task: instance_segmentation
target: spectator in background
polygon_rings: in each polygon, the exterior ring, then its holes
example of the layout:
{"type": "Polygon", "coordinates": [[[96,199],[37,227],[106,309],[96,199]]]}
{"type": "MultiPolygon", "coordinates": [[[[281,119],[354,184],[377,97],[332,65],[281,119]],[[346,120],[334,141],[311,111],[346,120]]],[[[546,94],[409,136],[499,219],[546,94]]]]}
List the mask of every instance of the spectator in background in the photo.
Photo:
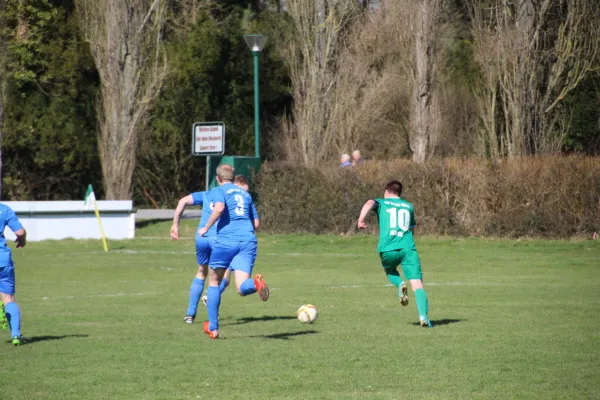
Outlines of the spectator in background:
{"type": "Polygon", "coordinates": [[[341,165],[342,168],[351,167],[352,165],[351,161],[350,160],[350,155],[345,153],[343,154],[342,154],[340,159],[341,165]]]}
{"type": "Polygon", "coordinates": [[[353,166],[357,166],[363,163],[364,161],[364,160],[361,156],[361,154],[359,150],[354,150],[352,154],[352,164],[353,166]]]}

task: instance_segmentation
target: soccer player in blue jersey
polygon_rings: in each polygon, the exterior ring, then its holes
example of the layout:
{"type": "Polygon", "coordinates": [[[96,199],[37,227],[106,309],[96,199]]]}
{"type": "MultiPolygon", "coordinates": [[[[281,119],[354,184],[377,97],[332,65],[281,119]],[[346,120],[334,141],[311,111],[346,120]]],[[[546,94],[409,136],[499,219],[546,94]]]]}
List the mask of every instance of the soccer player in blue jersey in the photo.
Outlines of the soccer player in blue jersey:
{"type": "MultiPolygon", "coordinates": [[[[235,269],[236,264],[237,264],[241,257],[239,256],[235,256],[229,268],[226,269],[224,276],[221,282],[220,286],[221,294],[229,284],[231,271],[235,269]]],[[[249,192],[249,184],[246,178],[242,175],[235,175],[233,183],[238,186],[247,192],[249,192]]],[[[252,207],[252,211],[254,219],[253,223],[255,230],[259,228],[260,224],[258,213],[253,203],[252,207]]],[[[201,299],[205,306],[207,304],[207,297],[205,294],[201,299]]],[[[237,292],[241,294],[239,288],[237,292]]]]}
{"type": "MultiPolygon", "coordinates": [[[[212,245],[216,237],[216,226],[213,226],[203,237],[196,233],[196,256],[198,267],[197,273],[191,284],[188,307],[184,319],[186,323],[192,324],[196,316],[197,307],[204,288],[204,284],[206,277],[208,262],[210,257],[212,245]]],[[[194,192],[180,199],[176,208],[170,234],[174,240],[179,240],[179,225],[180,217],[187,205],[198,205],[202,206],[202,211],[198,229],[204,227],[210,216],[213,206],[211,198],[211,191],[204,191],[202,192],[194,192]]]]}
{"type": "Polygon", "coordinates": [[[251,275],[257,253],[257,241],[254,231],[253,201],[249,193],[241,188],[233,184],[234,171],[232,166],[224,164],[217,167],[217,181],[220,186],[211,194],[214,205],[212,213],[205,226],[199,229],[198,234],[203,237],[217,221],[217,238],[213,244],[212,251],[209,262],[209,279],[207,311],[209,320],[205,322],[203,328],[210,338],[215,339],[219,336],[218,325],[218,316],[221,297],[219,286],[222,281],[226,269],[235,258],[234,274],[238,293],[244,296],[258,292],[261,300],[266,301],[269,296],[269,290],[261,274],[257,274],[252,280],[251,275]]]}
{"type": "Polygon", "coordinates": [[[3,233],[7,225],[16,235],[16,247],[21,248],[25,246],[26,242],[26,232],[13,210],[9,207],[0,203],[0,226],[1,230],[0,237],[0,296],[2,303],[2,307],[0,311],[0,327],[3,331],[9,326],[11,332],[12,344],[16,346],[20,345],[22,341],[20,330],[20,311],[19,307],[15,301],[15,276],[11,250],[7,245],[5,237],[3,233]]]}
{"type": "MultiPolygon", "coordinates": [[[[201,236],[196,232],[196,255],[198,266],[198,271],[191,284],[188,307],[184,319],[186,323],[192,324],[195,319],[199,300],[203,290],[206,277],[208,263],[210,256],[213,243],[215,239],[217,225],[215,223],[205,236],[201,236]]],[[[179,240],[179,224],[180,218],[187,205],[199,205],[203,207],[198,229],[204,227],[212,211],[213,203],[211,200],[211,191],[204,191],[202,192],[194,192],[180,199],[174,213],[173,224],[170,231],[171,237],[175,240],[179,240]]],[[[246,191],[249,189],[248,182],[241,174],[234,178],[234,183],[246,191]]],[[[220,287],[221,293],[225,290],[229,282],[231,268],[228,268],[221,282],[220,287]]],[[[259,221],[257,212],[253,204],[253,211],[254,219],[253,223],[255,228],[259,228],[259,221]]],[[[231,264],[233,269],[238,261],[235,257],[231,264]]],[[[203,301],[206,305],[207,299],[202,298],[203,301]]]]}

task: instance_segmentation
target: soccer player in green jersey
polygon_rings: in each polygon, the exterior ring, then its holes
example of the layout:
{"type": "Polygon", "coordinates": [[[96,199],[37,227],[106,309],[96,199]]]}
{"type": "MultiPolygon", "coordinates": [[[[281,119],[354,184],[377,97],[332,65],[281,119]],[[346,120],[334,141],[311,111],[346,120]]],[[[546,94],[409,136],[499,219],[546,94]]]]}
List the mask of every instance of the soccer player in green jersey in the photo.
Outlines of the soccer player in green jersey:
{"type": "Polygon", "coordinates": [[[410,283],[415,296],[421,327],[432,327],[428,317],[428,299],[423,288],[421,267],[413,237],[416,226],[413,205],[400,197],[402,192],[402,183],[394,179],[385,186],[384,198],[380,198],[369,200],[363,205],[357,224],[361,230],[366,228],[365,219],[370,210],[374,210],[377,214],[380,234],[378,250],[383,267],[388,279],[395,287],[399,288],[399,298],[403,306],[408,304],[406,284],[401,280],[397,265],[401,265],[403,275],[410,283]]]}

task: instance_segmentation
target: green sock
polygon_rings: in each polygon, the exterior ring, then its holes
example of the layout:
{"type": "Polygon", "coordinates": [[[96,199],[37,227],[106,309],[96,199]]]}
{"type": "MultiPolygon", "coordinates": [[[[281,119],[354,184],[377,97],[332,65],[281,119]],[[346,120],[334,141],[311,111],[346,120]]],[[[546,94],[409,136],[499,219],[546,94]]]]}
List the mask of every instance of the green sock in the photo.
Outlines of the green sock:
{"type": "Polygon", "coordinates": [[[420,288],[420,289],[415,290],[414,294],[415,296],[419,316],[423,316],[427,317],[428,313],[428,300],[425,292],[424,289],[420,288]]]}
{"type": "Polygon", "coordinates": [[[399,287],[402,282],[402,280],[397,269],[385,269],[386,274],[388,279],[395,287],[399,287]]]}

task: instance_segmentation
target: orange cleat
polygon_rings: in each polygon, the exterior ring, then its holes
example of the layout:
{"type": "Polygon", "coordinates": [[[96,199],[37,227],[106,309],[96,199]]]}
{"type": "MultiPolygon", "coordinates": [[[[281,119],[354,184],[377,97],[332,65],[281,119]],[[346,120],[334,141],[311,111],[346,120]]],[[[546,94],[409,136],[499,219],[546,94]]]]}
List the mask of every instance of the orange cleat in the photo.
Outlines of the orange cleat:
{"type": "Polygon", "coordinates": [[[206,320],[203,324],[203,331],[212,339],[217,339],[219,335],[219,331],[217,330],[210,331],[209,328],[209,322],[207,321],[206,320]]]}
{"type": "Polygon", "coordinates": [[[269,297],[269,289],[265,282],[263,277],[262,274],[257,274],[254,278],[254,284],[259,296],[262,301],[267,301],[269,297]]]}

